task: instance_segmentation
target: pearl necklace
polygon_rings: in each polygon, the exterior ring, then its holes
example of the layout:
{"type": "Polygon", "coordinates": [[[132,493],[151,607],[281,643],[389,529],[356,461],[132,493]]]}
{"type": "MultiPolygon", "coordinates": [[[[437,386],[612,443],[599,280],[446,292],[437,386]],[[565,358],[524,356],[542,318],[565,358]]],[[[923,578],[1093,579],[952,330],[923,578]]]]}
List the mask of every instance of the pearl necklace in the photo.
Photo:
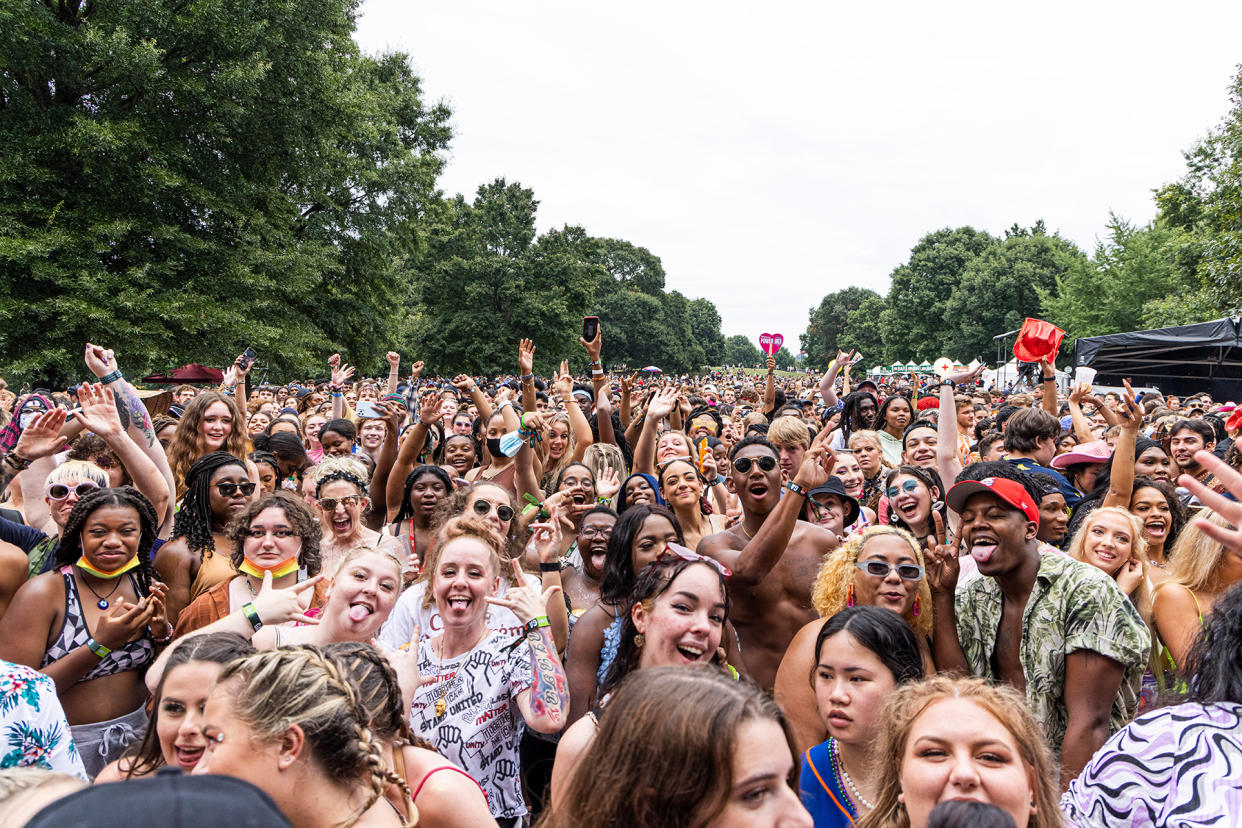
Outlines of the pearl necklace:
{"type": "Polygon", "coordinates": [[[863,797],[845,768],[837,742],[834,737],[831,741],[832,756],[834,768],[837,772],[839,778],[844,780],[848,789],[848,793],[853,800],[868,810],[873,810],[874,806],[863,797]]]}

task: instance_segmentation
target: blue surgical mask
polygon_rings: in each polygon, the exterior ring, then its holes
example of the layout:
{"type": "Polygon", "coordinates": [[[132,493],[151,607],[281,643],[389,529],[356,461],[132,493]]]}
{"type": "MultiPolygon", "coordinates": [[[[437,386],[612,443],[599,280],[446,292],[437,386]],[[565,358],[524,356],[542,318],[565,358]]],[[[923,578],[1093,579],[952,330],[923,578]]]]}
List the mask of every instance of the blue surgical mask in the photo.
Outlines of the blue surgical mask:
{"type": "Polygon", "coordinates": [[[502,454],[507,457],[512,457],[516,455],[525,443],[516,430],[505,434],[500,439],[499,447],[502,454]]]}

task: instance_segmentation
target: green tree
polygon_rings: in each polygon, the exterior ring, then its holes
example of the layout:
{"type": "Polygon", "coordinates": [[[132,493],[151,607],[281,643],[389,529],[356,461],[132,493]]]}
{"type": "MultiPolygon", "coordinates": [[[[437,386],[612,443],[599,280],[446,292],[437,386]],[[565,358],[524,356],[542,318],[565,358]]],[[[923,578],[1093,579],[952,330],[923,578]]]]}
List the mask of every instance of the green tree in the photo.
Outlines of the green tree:
{"type": "Polygon", "coordinates": [[[725,340],[725,351],[724,360],[726,364],[750,367],[763,362],[765,356],[758,347],[747,337],[743,335],[732,335],[725,340]]]}
{"type": "Polygon", "coordinates": [[[692,334],[696,342],[703,348],[705,365],[720,365],[724,359],[725,341],[721,329],[722,321],[716,306],[709,299],[698,298],[691,301],[689,307],[689,320],[692,334]]]}
{"type": "Polygon", "coordinates": [[[807,354],[807,363],[818,368],[825,368],[843,346],[839,343],[851,315],[866,302],[882,298],[876,292],[866,288],[851,286],[824,296],[819,305],[810,310],[807,330],[801,337],[801,347],[807,354]]]}
{"type": "Polygon", "coordinates": [[[393,329],[406,294],[404,260],[421,249],[427,214],[438,209],[435,182],[450,135],[447,107],[426,105],[405,55],[363,56],[352,39],[358,3],[348,0],[231,2],[61,3],[39,0],[0,4],[0,147],[0,351],[11,380],[42,377],[58,384],[82,376],[81,353],[87,339],[117,347],[131,376],[192,359],[221,365],[252,344],[266,366],[284,372],[311,370],[329,349],[344,348],[355,363],[378,362],[392,342],[376,333],[393,329]]]}
{"type": "Polygon", "coordinates": [[[897,267],[891,274],[891,284],[886,307],[881,315],[880,327],[886,353],[896,359],[932,358],[930,354],[943,350],[946,344],[946,305],[955,285],[959,282],[970,263],[985,250],[997,244],[998,240],[989,234],[969,227],[947,228],[926,235],[915,245],[907,262],[897,267]]]}
{"type": "Polygon", "coordinates": [[[1068,339],[1134,330],[1165,324],[1181,324],[1193,304],[1192,316],[1205,309],[1199,279],[1195,272],[1199,257],[1193,236],[1161,218],[1142,227],[1110,213],[1107,238],[1098,242],[1090,263],[1079,262],[1057,277],[1054,287],[1039,287],[1044,316],[1066,330],[1068,339]],[[1185,299],[1194,299],[1189,306],[1185,299]]]}
{"type": "MultiPolygon", "coordinates": [[[[1232,314],[1242,308],[1242,158],[1242,66],[1230,87],[1231,108],[1221,123],[1190,151],[1186,153],[1187,171],[1181,180],[1160,188],[1155,194],[1161,217],[1171,225],[1189,233],[1195,240],[1195,270],[1212,293],[1210,304],[1232,314]]],[[[1173,295],[1161,306],[1170,307],[1184,304],[1180,295],[1173,295]]]]}
{"type": "Polygon", "coordinates": [[[521,338],[528,337],[536,342],[536,363],[541,371],[548,372],[559,359],[583,353],[577,342],[582,314],[600,277],[599,266],[588,261],[583,250],[585,235],[577,227],[554,231],[536,239],[535,222],[537,203],[531,190],[499,179],[479,188],[471,205],[458,195],[451,203],[451,218],[433,230],[426,255],[415,272],[414,293],[418,324],[410,331],[418,346],[418,356],[437,372],[510,373],[516,368],[516,345],[521,338]]]}
{"type": "Polygon", "coordinates": [[[880,322],[883,313],[887,306],[887,299],[879,294],[864,299],[855,310],[850,313],[836,343],[839,350],[854,350],[863,355],[863,362],[867,367],[888,363],[881,333],[880,322]]]}
{"type": "Polygon", "coordinates": [[[1008,231],[1004,241],[985,250],[969,263],[945,305],[943,348],[942,352],[918,354],[921,358],[932,360],[944,355],[965,362],[977,356],[987,356],[994,347],[993,336],[1018,328],[1027,316],[1039,317],[1041,307],[1041,290],[1046,293],[1067,273],[1086,268],[1086,256],[1071,242],[1057,235],[1047,235],[1040,221],[1031,230],[1015,227],[1008,231]]]}
{"type": "Polygon", "coordinates": [[[783,345],[782,345],[773,356],[775,357],[777,366],[779,369],[783,370],[796,365],[796,356],[783,345]]]}

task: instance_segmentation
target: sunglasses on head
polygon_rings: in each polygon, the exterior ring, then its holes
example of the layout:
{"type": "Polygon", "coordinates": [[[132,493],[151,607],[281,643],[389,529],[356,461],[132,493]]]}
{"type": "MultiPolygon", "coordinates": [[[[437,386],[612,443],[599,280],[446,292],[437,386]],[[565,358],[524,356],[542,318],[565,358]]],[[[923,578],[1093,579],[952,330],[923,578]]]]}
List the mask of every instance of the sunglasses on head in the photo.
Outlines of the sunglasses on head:
{"type": "Polygon", "coordinates": [[[49,499],[56,501],[60,501],[66,499],[71,492],[76,493],[79,498],[83,498],[96,489],[100,488],[97,484],[92,481],[84,481],[71,488],[64,484],[52,484],[46,488],[46,494],[49,499]]]}
{"type": "Polygon", "coordinates": [[[318,499],[318,504],[326,511],[334,511],[339,504],[349,507],[359,504],[364,498],[360,495],[349,495],[338,498],[328,497],[318,499]]]}
{"type": "Polygon", "coordinates": [[[230,482],[220,482],[215,485],[220,494],[225,497],[230,497],[235,496],[239,491],[243,496],[248,496],[252,494],[256,487],[255,483],[247,481],[242,483],[230,482]]]}
{"type": "Polygon", "coordinates": [[[505,504],[494,504],[484,499],[474,501],[473,510],[481,516],[485,516],[492,510],[493,506],[499,519],[503,522],[508,522],[513,518],[514,512],[512,508],[505,504]]]}
{"type": "Polygon", "coordinates": [[[895,570],[900,578],[904,580],[915,581],[921,580],[924,572],[923,567],[912,563],[893,564],[880,560],[871,560],[863,562],[856,562],[855,566],[869,575],[875,577],[887,578],[890,572],[895,570]]]}
{"type": "Polygon", "coordinates": [[[657,564],[672,557],[691,562],[699,562],[707,564],[714,568],[721,576],[727,578],[731,576],[731,571],[718,561],[710,557],[699,554],[680,544],[668,542],[656,560],[657,564]]]}
{"type": "Polygon", "coordinates": [[[919,482],[913,479],[910,479],[901,484],[900,488],[893,486],[888,487],[886,493],[890,500],[895,499],[901,492],[910,493],[916,491],[919,486],[919,482]]]}
{"type": "Polygon", "coordinates": [[[757,458],[744,457],[735,459],[732,463],[732,468],[736,471],[742,474],[746,474],[750,472],[753,464],[757,464],[760,470],[764,472],[771,472],[777,465],[777,459],[769,455],[764,455],[757,458]]]}

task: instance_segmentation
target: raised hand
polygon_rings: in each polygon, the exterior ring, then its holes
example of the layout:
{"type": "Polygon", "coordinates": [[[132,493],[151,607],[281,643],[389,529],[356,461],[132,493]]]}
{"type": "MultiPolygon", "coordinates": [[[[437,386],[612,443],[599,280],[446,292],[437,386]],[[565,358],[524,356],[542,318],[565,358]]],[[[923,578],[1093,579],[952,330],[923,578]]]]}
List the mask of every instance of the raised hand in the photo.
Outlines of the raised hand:
{"type": "Polygon", "coordinates": [[[436,393],[427,393],[421,398],[419,410],[419,418],[422,423],[429,426],[439,419],[442,405],[440,395],[436,393]]]}
{"type": "Polygon", "coordinates": [[[254,364],[252,363],[247,364],[243,354],[237,357],[231,367],[235,370],[235,375],[238,379],[247,376],[254,364]]]}
{"type": "Polygon", "coordinates": [[[96,384],[83,383],[80,387],[78,395],[81,407],[76,416],[85,428],[99,436],[104,437],[122,434],[124,429],[115,405],[115,399],[113,393],[109,388],[96,384]]]}
{"type": "Polygon", "coordinates": [[[382,419],[385,424],[386,430],[389,436],[394,436],[398,433],[401,422],[407,412],[402,404],[395,401],[391,401],[387,403],[379,403],[380,407],[386,409],[382,419]]]}
{"type": "Polygon", "coordinates": [[[621,482],[620,478],[616,471],[610,467],[606,467],[600,473],[596,481],[596,492],[598,497],[608,499],[614,498],[620,490],[621,482]]]}
{"type": "Polygon", "coordinates": [[[101,378],[116,369],[117,365],[113,351],[91,343],[86,343],[84,359],[88,368],[97,378],[101,378]]]}
{"type": "Polygon", "coordinates": [[[464,374],[458,374],[449,381],[455,388],[462,392],[469,393],[475,390],[476,384],[472,378],[464,374]]]}
{"type": "Polygon", "coordinates": [[[589,342],[580,336],[579,340],[587,352],[592,362],[599,362],[602,348],[602,326],[597,326],[595,338],[589,342]]]}
{"type": "Polygon", "coordinates": [[[1124,428],[1136,431],[1141,428],[1143,421],[1143,410],[1137,401],[1129,379],[1123,379],[1124,389],[1124,400],[1121,406],[1122,424],[1124,428]]]}
{"type": "Polygon", "coordinates": [[[335,386],[344,386],[355,373],[354,367],[347,364],[340,363],[332,368],[330,385],[335,386]]]}
{"type": "Polygon", "coordinates": [[[518,360],[519,369],[523,375],[533,373],[533,358],[536,348],[532,340],[523,338],[519,343],[518,360]]]}
{"type": "Polygon", "coordinates": [[[837,461],[837,456],[825,438],[828,432],[821,431],[804,455],[802,462],[795,474],[792,481],[808,491],[826,483],[837,461]]]}
{"type": "Polygon", "coordinates": [[[387,351],[385,359],[391,369],[398,369],[400,362],[400,355],[394,351],[387,351]]]}
{"type": "Polygon", "coordinates": [[[1068,397],[1068,402],[1074,405],[1079,405],[1089,396],[1091,389],[1091,385],[1087,383],[1076,383],[1071,390],[1068,397]]]}
{"type": "Polygon", "coordinates": [[[554,511],[549,521],[532,524],[530,528],[532,532],[532,542],[535,546],[539,558],[542,563],[552,563],[558,559],[562,537],[562,531],[558,514],[554,511]]]}
{"type": "Polygon", "coordinates": [[[263,624],[268,625],[297,621],[306,624],[319,624],[318,619],[305,615],[311,593],[307,593],[325,576],[321,573],[291,587],[279,589],[273,587],[273,577],[270,570],[264,572],[263,584],[253,601],[254,608],[263,624]]]}
{"type": "Polygon", "coordinates": [[[415,622],[408,644],[396,650],[383,649],[383,655],[387,659],[395,674],[404,699],[409,700],[419,688],[435,681],[435,677],[421,677],[418,665],[418,659],[421,634],[421,626],[415,622]]]}
{"type": "Polygon", "coordinates": [[[622,376],[620,382],[622,393],[631,392],[638,378],[638,372],[636,371],[629,377],[622,376]]]}
{"type": "Polygon", "coordinates": [[[330,367],[334,369],[340,366],[341,360],[341,355],[338,353],[333,353],[329,358],[327,362],[330,367]]]}
{"type": "Polygon", "coordinates": [[[671,414],[677,403],[678,393],[676,389],[667,388],[656,390],[652,396],[646,414],[657,422],[671,414]]]}
{"type": "Polygon", "coordinates": [[[568,360],[563,360],[560,365],[557,375],[554,381],[554,387],[557,393],[561,395],[567,403],[572,394],[573,386],[572,377],[569,372],[569,365],[568,360]]]}
{"type": "Polygon", "coordinates": [[[63,450],[67,443],[67,438],[60,436],[60,431],[66,421],[67,413],[63,408],[55,408],[40,414],[23,429],[13,452],[18,456],[27,460],[34,460],[49,456],[63,450]]]}
{"type": "Polygon", "coordinates": [[[956,384],[964,384],[974,382],[981,373],[984,365],[980,364],[973,369],[967,369],[963,371],[951,373],[945,377],[946,381],[956,384]]]}
{"type": "Polygon", "coordinates": [[[424,368],[424,362],[420,360],[414,363],[411,369],[411,382],[419,378],[424,368]]]}
{"type": "Polygon", "coordinates": [[[776,361],[774,356],[770,355],[765,359],[765,364],[768,371],[770,373],[774,372],[776,365],[776,361]]]}
{"type": "Polygon", "coordinates": [[[955,591],[960,571],[960,563],[957,552],[956,544],[950,545],[947,541],[947,534],[944,521],[939,511],[932,511],[934,529],[933,534],[935,542],[925,552],[925,569],[929,587],[933,593],[951,594],[955,591]]]}
{"type": "Polygon", "coordinates": [[[562,588],[558,585],[551,586],[541,593],[536,587],[525,586],[524,574],[517,559],[512,559],[514,573],[514,587],[507,590],[504,598],[488,596],[484,599],[490,604],[503,607],[511,610],[523,625],[533,619],[547,614],[547,601],[562,588]]]}

